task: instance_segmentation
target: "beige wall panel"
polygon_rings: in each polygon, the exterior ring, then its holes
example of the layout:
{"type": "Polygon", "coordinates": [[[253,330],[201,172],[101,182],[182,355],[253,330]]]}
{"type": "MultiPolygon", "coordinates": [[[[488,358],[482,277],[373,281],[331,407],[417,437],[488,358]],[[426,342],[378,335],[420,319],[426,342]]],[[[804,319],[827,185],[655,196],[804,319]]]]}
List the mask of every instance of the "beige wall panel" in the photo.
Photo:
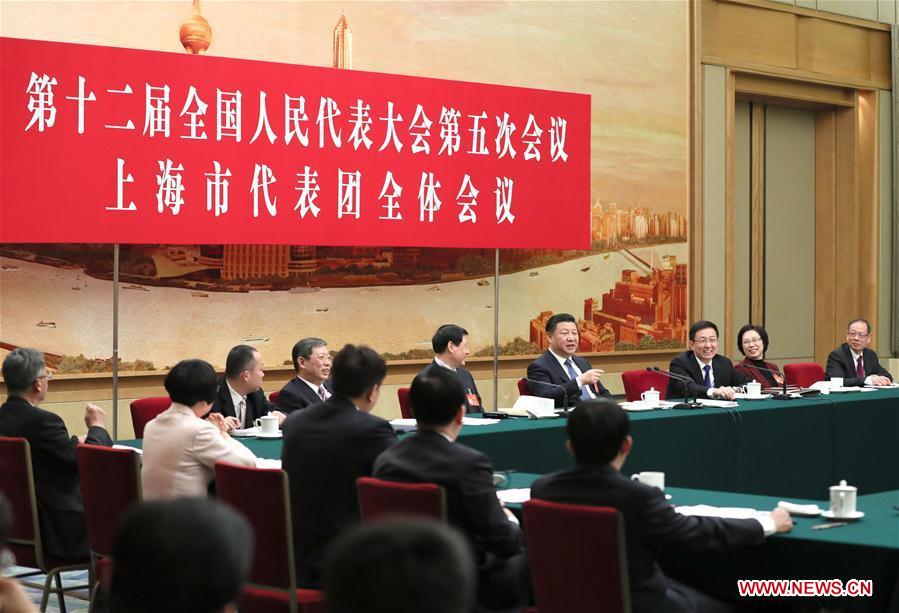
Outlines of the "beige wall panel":
{"type": "Polygon", "coordinates": [[[877,0],[818,0],[817,5],[818,10],[826,11],[848,16],[877,21],[878,8],[878,4],[877,0]]]}
{"type": "Polygon", "coordinates": [[[768,355],[773,358],[800,358],[814,355],[815,277],[815,116],[813,111],[768,106],[766,112],[765,221],[765,325],[771,340],[768,355]]]}
{"type": "Polygon", "coordinates": [[[899,8],[899,3],[895,0],[878,0],[878,21],[885,23],[899,23],[897,20],[897,8],[899,8]]]}
{"type": "Polygon", "coordinates": [[[712,56],[735,58],[759,64],[767,64],[795,68],[796,18],[792,13],[776,11],[760,11],[753,7],[722,3],[703,3],[703,53],[712,56]]]}
{"type": "Polygon", "coordinates": [[[798,61],[799,67],[813,72],[828,73],[838,76],[871,79],[871,49],[869,45],[870,33],[862,29],[846,24],[831,21],[805,18],[800,18],[797,25],[799,36],[798,61]]]}
{"type": "Polygon", "coordinates": [[[796,6],[803,8],[812,9],[817,9],[817,0],[796,0],[796,6]]]}
{"type": "Polygon", "coordinates": [[[836,259],[836,296],[834,314],[835,336],[832,345],[843,340],[846,323],[858,314],[858,266],[857,262],[859,227],[857,211],[856,180],[856,166],[848,155],[844,158],[843,154],[857,151],[857,130],[856,113],[852,110],[837,110],[836,115],[836,143],[835,148],[838,157],[835,175],[836,201],[836,216],[837,224],[834,247],[837,254],[849,254],[847,258],[839,255],[836,259]]]}
{"type": "MultiPolygon", "coordinates": [[[[896,252],[896,247],[892,241],[893,198],[892,169],[894,152],[892,142],[892,95],[890,91],[880,90],[878,108],[879,117],[878,144],[879,158],[879,241],[878,326],[875,332],[877,345],[882,356],[886,354],[890,347],[892,320],[892,304],[893,286],[892,267],[896,252]]],[[[892,371],[896,376],[899,372],[892,371]]]]}
{"type": "MultiPolygon", "coordinates": [[[[857,180],[859,236],[858,269],[858,312],[870,321],[873,327],[878,328],[878,307],[877,300],[878,286],[878,249],[880,234],[879,226],[880,218],[878,205],[879,195],[878,167],[877,104],[877,92],[860,92],[858,114],[858,140],[859,148],[857,180]]],[[[876,339],[872,348],[876,349],[876,339]]]]}
{"type": "Polygon", "coordinates": [[[726,69],[714,66],[704,66],[704,87],[703,106],[705,111],[703,133],[703,247],[702,278],[703,296],[701,314],[703,318],[722,323],[725,318],[724,291],[725,283],[725,204],[725,83],[726,69]]]}
{"type": "Polygon", "coordinates": [[[742,325],[750,321],[750,284],[751,189],[751,132],[750,103],[737,101],[735,107],[734,144],[734,243],[733,247],[734,271],[732,281],[734,296],[734,306],[731,333],[736,344],[736,333],[742,325]]]}

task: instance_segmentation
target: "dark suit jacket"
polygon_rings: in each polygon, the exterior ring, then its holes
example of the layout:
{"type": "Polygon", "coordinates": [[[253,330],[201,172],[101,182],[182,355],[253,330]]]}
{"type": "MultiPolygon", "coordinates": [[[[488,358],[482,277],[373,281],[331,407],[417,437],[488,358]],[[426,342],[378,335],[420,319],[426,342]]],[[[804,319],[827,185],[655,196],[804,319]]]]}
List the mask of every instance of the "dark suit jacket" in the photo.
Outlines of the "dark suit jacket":
{"type": "MultiPolygon", "coordinates": [[[[85,559],[88,555],[86,532],[78,473],[76,451],[78,443],[77,437],[70,436],[63,421],[59,415],[33,406],[23,398],[11,397],[0,407],[0,436],[25,437],[30,444],[40,527],[45,552],[57,557],[69,559],[85,559]]],[[[96,426],[89,428],[85,442],[97,445],[112,446],[111,438],[104,428],[96,426]]]]}
{"type": "MultiPolygon", "coordinates": [[[[693,382],[689,384],[690,394],[700,398],[708,398],[703,374],[692,351],[687,351],[678,355],[670,362],[669,369],[672,373],[690,377],[693,382]]],[[[720,355],[714,355],[712,362],[712,373],[714,377],[714,387],[731,386],[741,386],[748,382],[753,381],[751,377],[736,371],[730,359],[720,355]]],[[[684,389],[685,383],[674,379],[669,379],[666,397],[672,399],[684,396],[684,389]]]]}
{"type": "Polygon", "coordinates": [[[283,424],[282,466],[289,478],[297,579],[303,586],[319,585],[321,567],[328,545],[345,529],[360,520],[355,479],[371,475],[376,456],[396,443],[397,438],[388,421],[356,409],[350,400],[339,396],[333,396],[327,400],[290,414],[283,424]]]}
{"type": "MultiPolygon", "coordinates": [[[[483,412],[483,408],[481,398],[472,375],[467,369],[460,367],[455,372],[455,373],[462,384],[466,394],[466,413],[478,413],[483,412]],[[470,404],[468,400],[468,394],[474,394],[477,398],[477,405],[470,404]]],[[[436,361],[433,361],[422,370],[420,374],[426,374],[435,369],[442,369],[452,373],[453,371],[440,366],[436,361]]]]}
{"type": "MultiPolygon", "coordinates": [[[[305,382],[296,376],[287,382],[281,390],[277,399],[276,408],[287,415],[297,410],[304,409],[309,406],[322,402],[318,394],[305,382]]],[[[329,393],[333,393],[328,380],[322,383],[329,393]]]]}
{"type": "Polygon", "coordinates": [[[375,465],[374,476],[383,480],[417,483],[436,483],[444,488],[446,495],[448,522],[467,536],[479,564],[484,564],[488,553],[500,558],[508,558],[521,552],[523,544],[520,528],[508,520],[498,501],[492,478],[492,467],[488,458],[482,453],[456,442],[450,442],[439,433],[428,429],[420,429],[417,433],[405,438],[378,458],[375,465]]]}
{"type": "MultiPolygon", "coordinates": [[[[577,384],[576,380],[570,378],[565,369],[550,351],[548,349],[528,366],[527,373],[527,378],[535,381],[527,381],[532,395],[554,399],[556,407],[562,407],[565,394],[567,394],[569,407],[573,408],[581,398],[581,389],[577,384]],[[544,382],[563,386],[565,391],[550,385],[542,385],[536,382],[544,382]]],[[[584,358],[574,355],[573,360],[582,373],[592,368],[589,362],[584,358]]],[[[593,393],[598,396],[611,397],[610,392],[599,382],[592,386],[593,393]]]]}
{"type": "Polygon", "coordinates": [[[765,388],[780,386],[783,384],[783,376],[778,366],[771,362],[763,361],[764,367],[777,373],[777,377],[771,373],[759,370],[754,362],[748,358],[746,358],[734,366],[735,370],[740,373],[761,384],[765,388]]]}
{"type": "MultiPolygon", "coordinates": [[[[265,415],[276,407],[267,401],[264,391],[260,389],[246,396],[246,409],[247,417],[245,427],[252,427],[253,423],[256,419],[265,415]]],[[[226,417],[236,417],[236,410],[224,376],[219,380],[217,394],[211,411],[220,413],[226,417]]]]}
{"type": "Polygon", "coordinates": [[[697,550],[723,549],[728,547],[750,545],[764,542],[764,532],[759,522],[749,519],[744,520],[686,516],[676,513],[659,489],[629,479],[609,464],[580,464],[572,468],[540,478],[532,485],[531,497],[555,502],[610,507],[617,509],[623,516],[632,606],[634,613],[680,611],[680,606],[667,595],[669,580],[663,573],[656,560],[659,547],[671,545],[697,550]]]}
{"type": "MultiPolygon", "coordinates": [[[[864,380],[857,377],[856,365],[852,357],[851,350],[847,342],[831,352],[828,357],[826,369],[827,377],[844,377],[844,387],[864,386],[864,380]]],[[[887,377],[893,381],[892,375],[880,365],[878,356],[874,351],[866,348],[862,353],[863,366],[865,371],[865,376],[878,375],[887,377]]]]}

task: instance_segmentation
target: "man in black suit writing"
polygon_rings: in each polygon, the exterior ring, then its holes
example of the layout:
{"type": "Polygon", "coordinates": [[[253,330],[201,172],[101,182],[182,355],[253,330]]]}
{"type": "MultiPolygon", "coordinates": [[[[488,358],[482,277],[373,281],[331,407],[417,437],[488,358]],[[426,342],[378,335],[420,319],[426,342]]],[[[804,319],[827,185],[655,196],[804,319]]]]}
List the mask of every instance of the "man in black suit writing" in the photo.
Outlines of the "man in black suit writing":
{"type": "Polygon", "coordinates": [[[527,593],[526,564],[523,552],[522,533],[513,514],[502,507],[496,495],[490,460],[482,453],[456,442],[465,412],[464,390],[456,377],[444,368],[417,375],[411,385],[410,398],[418,427],[417,432],[383,453],[376,461],[374,476],[385,480],[416,483],[436,483],[445,490],[448,522],[468,537],[478,568],[478,601],[486,609],[511,609],[523,603],[527,593]]]}
{"type": "Polygon", "coordinates": [[[847,331],[847,341],[830,353],[828,357],[826,371],[828,377],[840,377],[844,379],[843,386],[850,387],[869,385],[878,386],[890,385],[892,381],[892,375],[880,365],[878,355],[867,347],[871,340],[871,330],[870,323],[864,319],[857,319],[850,322],[847,331]]]}
{"type": "Polygon", "coordinates": [[[667,390],[667,398],[683,396],[685,385],[689,391],[689,395],[701,398],[718,398],[733,401],[736,391],[734,387],[743,385],[753,379],[735,370],[731,360],[717,354],[718,342],[718,328],[713,322],[701,320],[691,325],[689,332],[689,342],[690,350],[679,355],[670,362],[669,368],[670,372],[692,379],[691,384],[670,378],[667,390]]]}
{"type": "Polygon", "coordinates": [[[326,340],[315,337],[307,337],[297,342],[292,349],[292,360],[297,376],[286,384],[281,390],[276,403],[279,410],[286,414],[299,410],[328,399],[332,393],[329,379],[332,363],[332,359],[326,340]]]}
{"type": "Polygon", "coordinates": [[[264,366],[261,354],[254,348],[248,345],[238,345],[231,349],[227,357],[224,377],[218,381],[217,393],[211,412],[223,414],[230,429],[252,427],[256,419],[271,412],[279,418],[279,424],[284,422],[285,415],[279,411],[273,411],[274,407],[268,402],[262,389],[264,374],[264,366]]]}
{"type": "Polygon", "coordinates": [[[332,373],[334,394],[326,400],[290,414],[284,422],[282,465],[289,479],[297,579],[300,585],[313,588],[319,585],[321,568],[328,546],[342,531],[360,520],[356,487],[357,478],[371,475],[375,460],[379,454],[396,443],[397,438],[388,421],[370,414],[378,401],[381,383],[386,375],[386,363],[376,352],[365,346],[346,345],[334,358],[332,373]]]}
{"type": "Polygon", "coordinates": [[[567,396],[569,406],[573,406],[580,400],[587,400],[610,395],[609,391],[602,385],[600,378],[604,371],[600,369],[593,369],[586,359],[575,355],[579,344],[579,336],[576,319],[571,315],[566,313],[559,313],[550,317],[546,324],[549,348],[529,365],[527,370],[528,384],[532,395],[554,399],[556,407],[564,406],[564,400],[567,396]]]}
{"type": "Polygon", "coordinates": [[[467,330],[455,324],[446,324],[439,327],[432,338],[432,347],[435,354],[434,360],[422,370],[422,375],[439,368],[455,373],[463,387],[465,394],[465,404],[467,413],[483,412],[481,399],[471,372],[464,368],[466,358],[469,354],[467,330]]]}
{"type": "Polygon", "coordinates": [[[2,364],[2,375],[7,387],[8,399],[0,408],[0,436],[23,437],[30,443],[34,479],[43,547],[47,554],[67,560],[79,560],[88,558],[86,530],[78,472],[76,449],[79,442],[107,446],[113,443],[105,427],[105,413],[102,408],[88,403],[85,410],[84,420],[88,430],[85,437],[70,436],[62,419],[57,414],[37,408],[46,396],[51,375],[47,372],[43,354],[35,349],[17,348],[7,355],[2,364]]]}
{"type": "Polygon", "coordinates": [[[792,522],[786,510],[778,509],[757,519],[729,519],[681,515],[667,502],[662,491],[657,488],[629,479],[620,472],[633,445],[627,413],[611,400],[581,402],[570,415],[567,423],[568,439],[566,447],[576,460],[574,467],[541,478],[533,483],[531,497],[555,502],[616,508],[623,517],[632,609],[636,613],[680,613],[730,610],[726,606],[691,587],[668,578],[662,571],[656,558],[659,547],[680,546],[695,550],[716,550],[761,543],[766,535],[791,530],[792,522]]]}

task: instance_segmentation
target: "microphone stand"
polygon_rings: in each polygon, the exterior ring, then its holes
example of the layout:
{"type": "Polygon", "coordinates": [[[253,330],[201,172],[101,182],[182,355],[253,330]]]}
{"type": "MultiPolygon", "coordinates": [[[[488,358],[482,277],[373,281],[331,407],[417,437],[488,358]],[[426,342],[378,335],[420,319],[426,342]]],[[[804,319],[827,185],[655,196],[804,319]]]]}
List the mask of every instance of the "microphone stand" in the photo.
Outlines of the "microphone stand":
{"type": "Polygon", "coordinates": [[[540,381],[528,378],[525,378],[525,381],[529,383],[534,383],[558,388],[562,390],[563,394],[563,403],[562,412],[559,414],[563,417],[567,418],[569,414],[568,393],[564,386],[544,381],[540,381]]]}
{"type": "Polygon", "coordinates": [[[646,370],[652,372],[658,372],[670,378],[682,382],[684,389],[684,402],[676,404],[671,408],[689,410],[700,409],[704,406],[696,401],[695,394],[691,397],[689,384],[694,382],[692,378],[681,375],[655,367],[647,367],[646,370]]]}
{"type": "Polygon", "coordinates": [[[773,399],[780,400],[789,400],[794,398],[787,392],[787,384],[785,374],[769,369],[753,365],[753,368],[762,371],[781,376],[783,383],[781,392],[772,396],[773,399]]]}

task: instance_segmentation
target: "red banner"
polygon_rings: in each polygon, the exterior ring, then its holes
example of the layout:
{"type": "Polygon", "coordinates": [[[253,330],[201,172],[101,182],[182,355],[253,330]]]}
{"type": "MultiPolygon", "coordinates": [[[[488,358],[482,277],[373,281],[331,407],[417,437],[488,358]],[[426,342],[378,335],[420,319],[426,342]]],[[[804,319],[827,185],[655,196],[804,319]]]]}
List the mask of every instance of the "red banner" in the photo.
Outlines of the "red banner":
{"type": "Polygon", "coordinates": [[[184,243],[431,246],[570,249],[590,246],[590,97],[585,95],[434,79],[201,56],[2,38],[0,42],[0,155],[0,242],[184,243]]]}

